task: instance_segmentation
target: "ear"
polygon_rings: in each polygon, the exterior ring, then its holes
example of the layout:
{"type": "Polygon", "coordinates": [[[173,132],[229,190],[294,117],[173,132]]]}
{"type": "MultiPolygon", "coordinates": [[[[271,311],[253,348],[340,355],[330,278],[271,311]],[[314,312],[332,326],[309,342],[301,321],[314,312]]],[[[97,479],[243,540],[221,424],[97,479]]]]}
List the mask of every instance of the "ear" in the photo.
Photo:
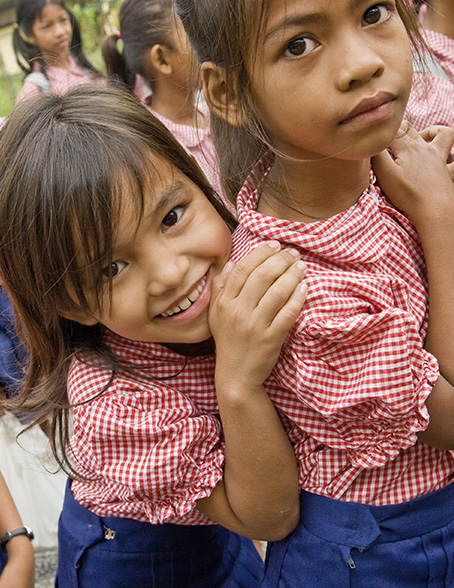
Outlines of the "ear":
{"type": "Polygon", "coordinates": [[[158,74],[167,76],[172,73],[172,67],[171,62],[168,58],[168,50],[163,46],[159,44],[155,44],[149,51],[149,62],[155,77],[158,74]]]}
{"type": "Polygon", "coordinates": [[[59,315],[64,318],[81,324],[87,326],[93,326],[99,322],[97,318],[87,310],[77,309],[70,309],[72,310],[64,309],[59,309],[59,315]]]}
{"type": "Polygon", "coordinates": [[[215,115],[236,127],[243,127],[247,122],[247,117],[239,99],[236,87],[232,88],[228,86],[226,73],[225,69],[212,62],[204,62],[201,67],[201,73],[204,93],[206,101],[210,109],[215,115]]]}

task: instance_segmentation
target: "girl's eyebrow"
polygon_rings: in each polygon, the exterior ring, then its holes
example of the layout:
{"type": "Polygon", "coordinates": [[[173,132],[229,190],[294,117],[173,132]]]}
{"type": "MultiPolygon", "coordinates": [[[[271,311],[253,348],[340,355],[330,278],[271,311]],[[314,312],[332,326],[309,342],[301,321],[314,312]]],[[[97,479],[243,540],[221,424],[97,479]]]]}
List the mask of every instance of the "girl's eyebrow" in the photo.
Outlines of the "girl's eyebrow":
{"type": "Polygon", "coordinates": [[[169,185],[161,195],[159,199],[151,212],[149,213],[153,216],[161,214],[166,211],[180,199],[185,192],[187,192],[187,184],[180,180],[176,180],[169,185]]]}
{"type": "Polygon", "coordinates": [[[284,19],[276,24],[266,31],[265,36],[265,40],[268,40],[286,29],[291,27],[298,26],[313,24],[321,24],[327,20],[326,16],[322,13],[310,13],[289,17],[284,19]]]}

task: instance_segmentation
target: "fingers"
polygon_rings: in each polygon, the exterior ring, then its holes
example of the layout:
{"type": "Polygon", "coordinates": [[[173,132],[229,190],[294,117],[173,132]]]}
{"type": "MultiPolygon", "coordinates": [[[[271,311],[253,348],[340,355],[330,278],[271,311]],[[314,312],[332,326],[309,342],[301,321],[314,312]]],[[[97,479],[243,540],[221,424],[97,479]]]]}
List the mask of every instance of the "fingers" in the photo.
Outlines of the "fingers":
{"type": "MultiPolygon", "coordinates": [[[[294,264],[299,261],[299,253],[293,249],[281,249],[280,243],[276,241],[271,241],[260,245],[251,252],[233,267],[229,263],[215,280],[213,286],[213,292],[216,293],[221,287],[224,291],[224,295],[234,299],[240,295],[244,296],[249,299],[251,306],[256,306],[263,295],[281,274],[294,264]]],[[[304,276],[306,271],[306,265],[301,261],[300,270],[301,280],[304,276]]]]}
{"type": "Polygon", "coordinates": [[[258,310],[265,321],[269,321],[269,325],[276,337],[284,339],[290,329],[297,319],[306,300],[308,292],[308,288],[306,282],[301,280],[301,274],[292,267],[283,274],[266,292],[260,301],[258,306],[258,310]]]}
{"type": "Polygon", "coordinates": [[[307,292],[306,284],[302,284],[307,272],[307,266],[299,257],[299,253],[294,248],[286,249],[276,250],[276,243],[267,243],[259,246],[236,265],[229,262],[222,272],[213,282],[211,306],[228,313],[236,314],[238,319],[242,316],[263,326],[270,326],[278,315],[284,308],[283,317],[291,316],[289,320],[281,319],[287,324],[295,320],[306,298],[307,292]]]}
{"type": "Polygon", "coordinates": [[[421,136],[425,141],[430,143],[443,157],[447,161],[454,143],[454,129],[444,126],[438,125],[434,125],[421,132],[421,136]]]}
{"type": "MultiPolygon", "coordinates": [[[[243,300],[248,301],[251,309],[256,308],[267,294],[268,299],[275,297],[280,300],[288,298],[298,283],[305,277],[307,270],[306,264],[300,258],[297,250],[291,249],[283,249],[259,263],[252,270],[250,262],[245,266],[238,265],[236,276],[232,271],[232,282],[236,297],[242,296],[243,300]]],[[[233,296],[233,290],[229,291],[233,296]]]]}

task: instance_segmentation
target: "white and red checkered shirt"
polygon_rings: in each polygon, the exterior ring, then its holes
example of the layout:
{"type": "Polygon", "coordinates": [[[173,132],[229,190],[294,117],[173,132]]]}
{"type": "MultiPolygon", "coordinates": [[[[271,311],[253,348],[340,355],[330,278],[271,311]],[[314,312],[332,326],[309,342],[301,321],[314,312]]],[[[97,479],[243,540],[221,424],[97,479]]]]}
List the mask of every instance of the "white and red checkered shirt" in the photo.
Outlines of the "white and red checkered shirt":
{"type": "Polygon", "coordinates": [[[379,505],[402,502],[447,485],[454,471],[454,458],[451,452],[437,450],[417,442],[416,433],[427,428],[429,416],[424,403],[439,375],[437,360],[423,349],[427,326],[427,285],[425,264],[418,236],[410,221],[389,204],[373,181],[355,206],[329,219],[307,224],[264,216],[256,211],[260,184],[268,170],[265,158],[253,171],[240,192],[237,205],[240,225],[234,234],[233,260],[237,261],[263,240],[278,239],[283,245],[298,248],[308,267],[308,299],[284,346],[279,359],[267,383],[267,390],[282,417],[300,464],[300,485],[305,490],[333,498],[379,505]]]}
{"type": "Polygon", "coordinates": [[[68,452],[74,461],[76,471],[92,481],[74,480],[71,488],[77,501],[98,515],[130,518],[154,523],[171,522],[177,524],[211,524],[210,520],[195,509],[195,501],[209,495],[223,475],[224,452],[213,378],[214,356],[184,357],[158,344],[132,342],[108,332],[106,343],[120,360],[128,362],[141,373],[154,380],[146,380],[116,372],[110,383],[112,372],[102,368],[95,355],[85,354],[73,360],[68,380],[68,392],[73,408],[73,432],[68,452]]]}
{"type": "Polygon", "coordinates": [[[410,121],[415,128],[420,131],[434,124],[454,127],[454,39],[434,31],[421,29],[422,34],[433,53],[433,61],[429,61],[429,71],[425,72],[415,64],[416,71],[413,75],[413,84],[404,118],[410,121]]]}

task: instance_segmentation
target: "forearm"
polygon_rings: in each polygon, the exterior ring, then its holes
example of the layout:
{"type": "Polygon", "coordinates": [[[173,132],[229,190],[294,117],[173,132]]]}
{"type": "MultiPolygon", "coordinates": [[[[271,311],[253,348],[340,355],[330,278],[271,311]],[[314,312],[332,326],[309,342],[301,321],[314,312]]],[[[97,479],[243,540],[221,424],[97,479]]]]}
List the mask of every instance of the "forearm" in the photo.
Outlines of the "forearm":
{"type": "MultiPolygon", "coordinates": [[[[6,548],[8,555],[8,562],[0,577],[0,588],[32,588],[34,585],[34,549],[28,537],[20,535],[12,538],[7,544],[6,548]]],[[[2,474],[0,472],[0,537],[2,537],[8,532],[22,527],[23,523],[12,498],[2,474]]]]}
{"type": "Polygon", "coordinates": [[[220,412],[225,436],[226,459],[223,483],[217,487],[215,493],[208,499],[199,502],[199,509],[217,522],[243,535],[262,540],[278,540],[289,534],[295,527],[299,519],[298,471],[294,452],[278,415],[263,387],[259,387],[252,395],[250,389],[246,395],[243,390],[232,387],[226,395],[218,391],[220,412]]]}
{"type": "Polygon", "coordinates": [[[2,474],[0,472],[0,506],[1,504],[0,513],[0,537],[3,537],[8,532],[23,526],[23,523],[2,474]]]}
{"type": "Polygon", "coordinates": [[[425,347],[437,358],[440,366],[440,371],[443,376],[450,384],[454,386],[454,195],[440,208],[438,213],[434,212],[429,216],[427,215],[424,223],[417,227],[422,243],[427,266],[429,285],[429,324],[425,347]]]}

